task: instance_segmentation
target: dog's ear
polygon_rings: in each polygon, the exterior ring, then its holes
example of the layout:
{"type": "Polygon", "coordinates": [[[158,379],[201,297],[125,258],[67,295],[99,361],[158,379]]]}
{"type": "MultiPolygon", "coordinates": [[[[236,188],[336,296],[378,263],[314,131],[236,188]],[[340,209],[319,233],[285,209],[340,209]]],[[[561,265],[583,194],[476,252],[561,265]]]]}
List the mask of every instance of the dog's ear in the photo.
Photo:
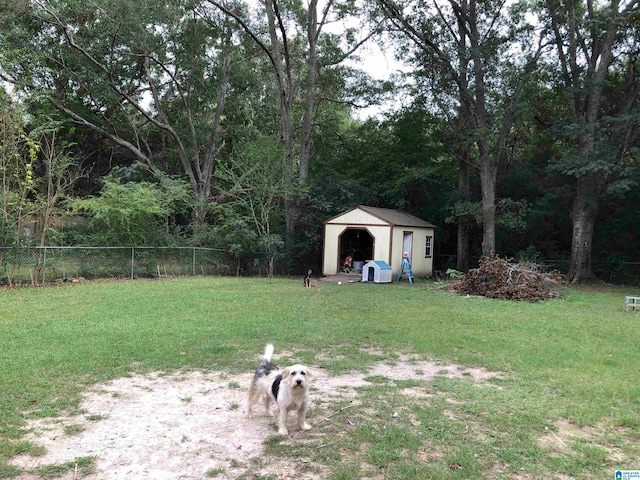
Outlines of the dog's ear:
{"type": "Polygon", "coordinates": [[[288,367],[284,369],[281,374],[283,380],[285,380],[291,375],[291,371],[289,367],[288,367]]]}
{"type": "Polygon", "coordinates": [[[306,376],[307,380],[310,380],[314,378],[314,375],[312,371],[308,369],[306,371],[306,376]]]}

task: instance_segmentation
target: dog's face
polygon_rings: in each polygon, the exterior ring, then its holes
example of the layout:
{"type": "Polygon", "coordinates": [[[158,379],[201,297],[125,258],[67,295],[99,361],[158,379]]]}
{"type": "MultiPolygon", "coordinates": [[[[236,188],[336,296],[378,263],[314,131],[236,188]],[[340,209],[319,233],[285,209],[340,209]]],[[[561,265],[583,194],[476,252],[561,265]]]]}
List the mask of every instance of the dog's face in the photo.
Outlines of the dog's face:
{"type": "Polygon", "coordinates": [[[297,365],[289,366],[282,371],[282,378],[290,387],[294,392],[296,389],[305,390],[308,386],[308,384],[312,377],[311,373],[305,365],[297,365]]]}

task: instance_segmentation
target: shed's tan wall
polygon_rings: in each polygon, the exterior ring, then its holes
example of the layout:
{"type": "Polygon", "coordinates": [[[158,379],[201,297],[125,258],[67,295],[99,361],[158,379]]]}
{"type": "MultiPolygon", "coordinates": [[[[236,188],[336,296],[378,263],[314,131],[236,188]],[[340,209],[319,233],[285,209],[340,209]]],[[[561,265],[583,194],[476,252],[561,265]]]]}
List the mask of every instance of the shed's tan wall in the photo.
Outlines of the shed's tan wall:
{"type": "Polygon", "coordinates": [[[339,236],[346,226],[342,225],[339,225],[325,224],[324,247],[323,270],[323,275],[334,275],[338,273],[338,264],[339,260],[338,255],[339,255],[338,248],[339,236]]]}
{"type": "Polygon", "coordinates": [[[371,225],[388,225],[388,223],[370,214],[359,209],[355,209],[344,214],[334,219],[329,223],[334,224],[338,224],[354,226],[371,225]]]}
{"type": "Polygon", "coordinates": [[[393,248],[391,265],[394,282],[397,276],[402,261],[403,247],[403,238],[405,232],[413,232],[412,241],[411,257],[410,260],[412,272],[414,276],[431,276],[433,271],[433,246],[434,228],[399,227],[395,227],[393,233],[393,248]],[[426,237],[428,236],[432,237],[432,246],[431,257],[425,259],[426,237]]]}
{"type": "MultiPolygon", "coordinates": [[[[340,217],[341,224],[328,223],[325,225],[323,271],[323,275],[334,275],[338,273],[339,269],[339,237],[347,228],[356,226],[359,228],[365,228],[372,235],[374,243],[373,260],[383,260],[389,263],[391,259],[390,243],[391,237],[391,227],[382,223],[379,225],[374,225],[358,223],[342,224],[343,217],[340,217]]],[[[370,219],[375,217],[367,215],[370,219]]]]}
{"type": "Polygon", "coordinates": [[[389,263],[391,259],[391,235],[392,229],[388,224],[383,226],[372,226],[367,228],[374,238],[374,258],[370,260],[382,260],[389,263]]]}
{"type": "Polygon", "coordinates": [[[381,219],[359,209],[355,209],[335,218],[325,224],[323,271],[323,275],[336,275],[339,271],[339,236],[348,228],[366,228],[374,239],[374,260],[384,260],[392,267],[392,277],[395,282],[402,261],[403,245],[403,238],[404,232],[413,232],[413,237],[411,265],[414,276],[431,276],[433,271],[434,228],[404,227],[398,226],[393,228],[381,219]],[[432,254],[430,258],[425,258],[425,244],[427,235],[432,237],[432,254]]]}

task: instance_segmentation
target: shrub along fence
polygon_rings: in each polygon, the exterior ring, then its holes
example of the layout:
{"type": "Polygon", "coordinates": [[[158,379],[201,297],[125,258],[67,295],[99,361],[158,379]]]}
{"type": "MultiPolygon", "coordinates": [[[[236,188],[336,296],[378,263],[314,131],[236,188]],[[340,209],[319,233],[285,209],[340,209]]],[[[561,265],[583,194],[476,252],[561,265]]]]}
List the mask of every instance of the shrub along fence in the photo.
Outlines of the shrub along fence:
{"type": "MultiPolygon", "coordinates": [[[[118,278],[125,279],[182,276],[211,275],[233,275],[239,272],[237,260],[224,250],[199,247],[75,247],[45,246],[43,247],[0,247],[0,285],[39,285],[53,282],[72,281],[81,279],[118,278]]],[[[242,258],[242,267],[240,271],[244,274],[261,274],[263,270],[261,254],[242,258]]]]}

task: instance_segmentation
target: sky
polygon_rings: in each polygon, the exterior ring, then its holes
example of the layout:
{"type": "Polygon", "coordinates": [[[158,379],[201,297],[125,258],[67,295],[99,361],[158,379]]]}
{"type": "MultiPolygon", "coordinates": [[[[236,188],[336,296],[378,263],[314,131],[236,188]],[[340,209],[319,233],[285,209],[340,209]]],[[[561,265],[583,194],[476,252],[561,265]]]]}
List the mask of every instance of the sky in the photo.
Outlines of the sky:
{"type": "MultiPolygon", "coordinates": [[[[393,51],[384,52],[376,46],[374,46],[361,54],[362,61],[347,61],[346,63],[362,70],[369,74],[373,79],[382,81],[390,79],[393,74],[396,74],[407,70],[407,66],[393,58],[393,51]]],[[[395,97],[380,105],[373,106],[359,109],[354,109],[354,114],[358,119],[363,120],[371,118],[376,118],[381,119],[385,111],[391,110],[398,107],[402,104],[402,97],[395,97]]]]}
{"type": "MultiPolygon", "coordinates": [[[[383,43],[370,40],[361,46],[355,54],[361,60],[346,59],[345,64],[361,70],[370,75],[373,79],[382,81],[388,80],[395,74],[408,71],[407,65],[396,59],[393,45],[390,39],[386,39],[383,43]]],[[[355,116],[362,120],[372,117],[380,117],[384,111],[398,106],[401,102],[401,97],[382,105],[353,110],[355,116]]],[[[368,25],[362,25],[360,19],[352,19],[348,21],[337,22],[327,25],[325,31],[339,35],[349,28],[353,28],[365,35],[370,31],[368,25]]]]}

